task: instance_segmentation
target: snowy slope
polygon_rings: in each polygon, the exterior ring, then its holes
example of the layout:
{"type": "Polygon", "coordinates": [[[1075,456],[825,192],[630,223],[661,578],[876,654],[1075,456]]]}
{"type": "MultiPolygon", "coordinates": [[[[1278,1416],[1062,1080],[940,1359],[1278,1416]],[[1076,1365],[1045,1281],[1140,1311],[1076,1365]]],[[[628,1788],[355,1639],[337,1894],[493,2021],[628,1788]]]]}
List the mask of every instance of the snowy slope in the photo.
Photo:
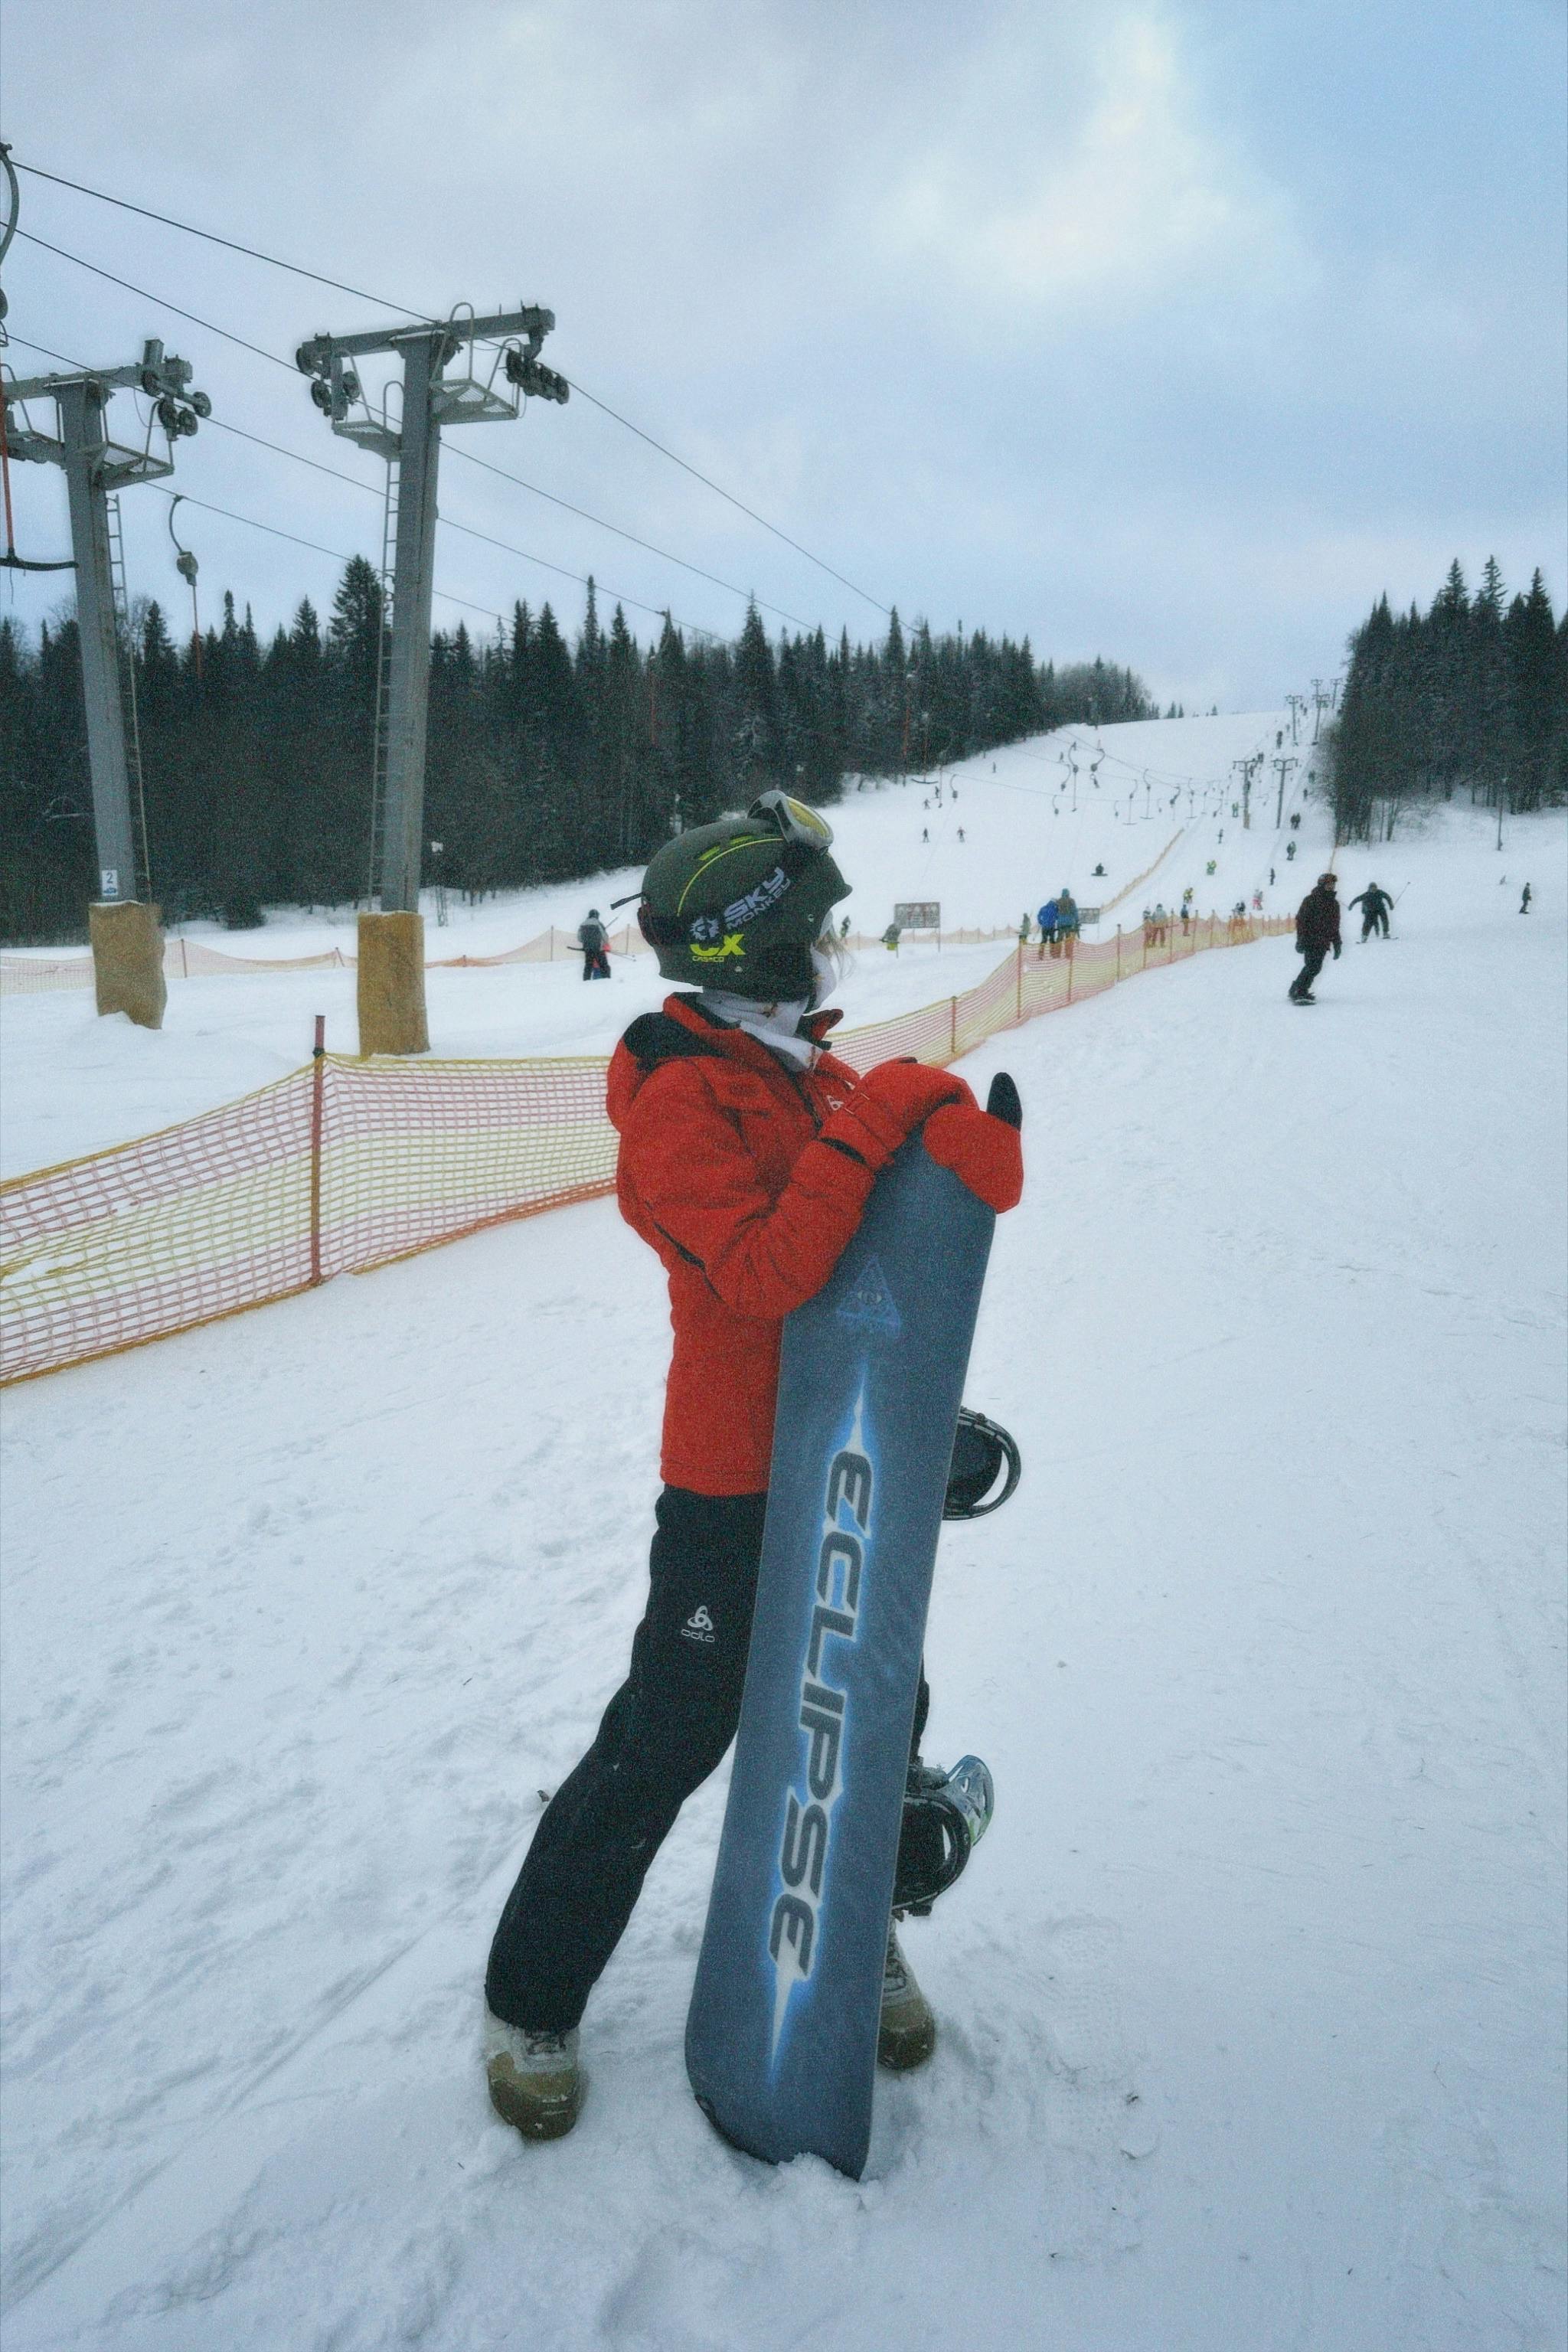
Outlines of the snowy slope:
{"type": "Polygon", "coordinates": [[[944,2025],[931,2070],[880,2089],[875,2178],[855,2188],[810,2161],[769,2172],[716,2141],[686,2093],[679,2040],[723,1790],[715,1781],[687,1809],[588,2015],[589,2106],[570,2141],[529,2150],[489,2116],[477,2062],[479,1981],[490,1925],[541,1801],[574,1762],[622,1667],[644,1573],[667,1326],[658,1271],[605,1202],[481,1235],[433,1255],[6,1396],[5,2338],[8,2352],[385,2347],[900,2352],[1554,2352],[1563,2341],[1562,1546],[1564,824],[1557,816],[1515,826],[1500,861],[1481,824],[1454,817],[1370,870],[1409,889],[1392,944],[1349,948],[1307,1015],[1282,1004],[1292,958],[1282,941],[1160,972],[992,1045],[966,1069],[1014,1068],[1026,1101],[1029,1192],[1000,1229],[969,1392],[1020,1435],[1026,1482],[1005,1515],[945,1537],[931,1636],[933,1755],[976,1747],[997,1771],[999,1816],[968,1877],[909,1944],[944,2025]],[[1513,914],[1522,856],[1539,894],[1530,919],[1513,914]]]}
{"type": "MultiPolygon", "coordinates": [[[[854,928],[879,936],[899,899],[937,898],[949,928],[1010,926],[1066,883],[1090,908],[1143,871],[1180,830],[1183,837],[1149,884],[1171,906],[1191,882],[1200,908],[1226,908],[1260,886],[1271,908],[1300,896],[1273,836],[1274,798],[1246,835],[1228,815],[1229,762],[1289,730],[1284,713],[1062,730],[948,771],[939,808],[933,784],[867,783],[832,811],[854,928]],[[1062,784],[1071,760],[1082,772],[1077,790],[1062,784]],[[1100,784],[1087,781],[1100,751],[1100,784]],[[1281,883],[1268,890],[1271,857],[1281,883]]],[[[352,1052],[357,1037],[353,972],[310,971],[174,981],[163,1032],[141,1033],[122,1017],[99,1022],[86,991],[0,1000],[0,1077],[5,1082],[0,1173],[22,1173],[195,1115],[282,1075],[308,1058],[314,1013],[326,1013],[330,1046],[352,1052]]],[[[613,986],[584,987],[572,963],[429,973],[428,1003],[434,1050],[453,1055],[607,1052],[628,1021],[664,992],[650,958],[615,959],[613,986]]],[[[430,955],[497,953],[555,925],[571,933],[588,909],[634,890],[639,876],[626,872],[452,908],[448,927],[438,930],[427,893],[427,945],[430,955]]],[[[856,1017],[880,1017],[972,985],[1005,951],[999,947],[963,951],[904,949],[897,959],[864,956],[855,978],[856,1017]]],[[[283,913],[257,933],[231,935],[211,925],[191,925],[188,935],[238,955],[279,957],[354,947],[353,919],[283,913]]],[[[1328,854],[1327,814],[1309,808],[1300,854],[1303,868],[1328,854]]],[[[1142,894],[1119,917],[1136,924],[1142,894]]]]}

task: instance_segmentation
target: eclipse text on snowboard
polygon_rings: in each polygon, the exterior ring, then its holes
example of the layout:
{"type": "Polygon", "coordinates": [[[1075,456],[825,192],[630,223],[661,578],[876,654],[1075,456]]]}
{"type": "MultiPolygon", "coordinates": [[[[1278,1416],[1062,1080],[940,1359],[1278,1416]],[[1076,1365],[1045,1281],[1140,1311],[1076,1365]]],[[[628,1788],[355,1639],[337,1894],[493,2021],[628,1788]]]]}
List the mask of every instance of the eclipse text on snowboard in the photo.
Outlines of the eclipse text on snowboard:
{"type": "Polygon", "coordinates": [[[857,1635],[863,1566],[869,1543],[875,1472],[864,1430],[865,1390],[862,1384],[847,1441],[835,1454],[828,1470],[809,1632],[802,1668],[797,1721],[804,1738],[804,1786],[789,1790],[777,1863],[781,1886],[771,1917],[769,1949],[774,1970],[773,2057],[777,2058],[791,1991],[811,1976],[829,1849],[832,1814],[843,1789],[842,1760],[848,1719],[848,1693],[830,1680],[826,1646],[830,1639],[852,1643],[857,1635]]]}

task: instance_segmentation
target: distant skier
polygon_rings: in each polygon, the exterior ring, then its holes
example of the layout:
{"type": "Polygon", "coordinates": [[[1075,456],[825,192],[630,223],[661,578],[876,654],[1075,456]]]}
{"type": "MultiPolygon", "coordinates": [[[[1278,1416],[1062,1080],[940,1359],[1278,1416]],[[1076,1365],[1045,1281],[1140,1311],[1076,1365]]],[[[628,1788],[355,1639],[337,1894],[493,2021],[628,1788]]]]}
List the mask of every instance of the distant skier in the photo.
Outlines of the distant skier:
{"type": "Polygon", "coordinates": [[[587,919],[578,928],[577,940],[584,958],[583,976],[584,982],[602,977],[607,979],[611,977],[607,950],[607,934],[595,908],[590,908],[587,919]]]}
{"type": "Polygon", "coordinates": [[[1289,822],[1290,828],[1292,832],[1299,830],[1300,820],[1300,814],[1297,812],[1291,814],[1289,822]]]}
{"type": "Polygon", "coordinates": [[[1097,863],[1092,871],[1092,878],[1106,878],[1106,870],[1102,863],[1097,863]]]}
{"type": "Polygon", "coordinates": [[[1365,943],[1375,929],[1384,940],[1389,939],[1389,917],[1394,902],[1391,897],[1373,882],[1369,882],[1364,891],[1348,902],[1351,910],[1359,905],[1363,910],[1362,943],[1365,943]]]}
{"type": "Polygon", "coordinates": [[[1300,905],[1296,921],[1296,950],[1303,958],[1302,969],[1289,990],[1289,1001],[1300,1004],[1314,1003],[1313,986],[1331,950],[1337,961],[1342,951],[1341,915],[1337,894],[1337,878],[1331,871],[1321,874],[1313,888],[1300,905]]]}
{"type": "Polygon", "coordinates": [[[895,921],[890,921],[881,936],[882,944],[891,952],[898,953],[901,934],[901,927],[895,921]]]}
{"type": "MultiPolygon", "coordinates": [[[[555,2138],[573,2128],[584,2098],[577,2030],[587,2000],[627,1923],[648,1868],[687,1797],[718,1768],[733,1737],[741,1703],[763,1537],[783,1319],[824,1286],[858,1225],[878,1174],[911,1134],[994,1211],[1011,1208],[1022,1188],[1017,1133],[979,1108],[963,1079],[902,1059],[860,1076],[821,1045],[833,1016],[815,1010],[836,979],[820,941],[847,886],[829,854],[832,832],[814,810],[774,789],[741,816],[690,829],[665,845],[647,867],[639,919],[667,981],[689,986],[633,1023],[611,1060],[606,1100],[620,1139],[616,1184],[622,1215],[659,1256],[668,1279],[675,1349],[665,1391],[662,1462],[647,1609],[633,1640],[629,1670],[583,1759],[546,1806],[494,1936],[486,1979],[485,2057],[491,2105],[528,2139],[555,2138]]],[[[930,2057],[937,2029],[889,1924],[878,2058],[905,2069],[930,2057]]],[[[918,1744],[929,1700],[922,1682],[912,1727],[918,1744]]]]}
{"type": "Polygon", "coordinates": [[[929,844],[930,838],[929,828],[922,828],[922,832],[921,838],[922,844],[929,844]]]}
{"type": "Polygon", "coordinates": [[[1295,858],[1298,845],[1293,840],[1286,845],[1286,857],[1288,862],[1293,862],[1295,858]]]}
{"type": "Polygon", "coordinates": [[[963,843],[965,838],[964,829],[962,827],[957,828],[957,838],[958,842],[963,843]]]}
{"type": "Polygon", "coordinates": [[[1058,926],[1062,946],[1069,957],[1073,954],[1080,928],[1079,909],[1070,891],[1065,887],[1058,894],[1058,926]]]}
{"type": "Polygon", "coordinates": [[[1058,917],[1058,901],[1053,897],[1040,907],[1037,917],[1040,931],[1038,960],[1043,960],[1047,951],[1055,957],[1058,952],[1057,942],[1058,917]]]}
{"type": "Polygon", "coordinates": [[[1531,885],[1527,882],[1523,887],[1519,911],[1522,914],[1528,913],[1531,900],[1532,893],[1531,885]]]}

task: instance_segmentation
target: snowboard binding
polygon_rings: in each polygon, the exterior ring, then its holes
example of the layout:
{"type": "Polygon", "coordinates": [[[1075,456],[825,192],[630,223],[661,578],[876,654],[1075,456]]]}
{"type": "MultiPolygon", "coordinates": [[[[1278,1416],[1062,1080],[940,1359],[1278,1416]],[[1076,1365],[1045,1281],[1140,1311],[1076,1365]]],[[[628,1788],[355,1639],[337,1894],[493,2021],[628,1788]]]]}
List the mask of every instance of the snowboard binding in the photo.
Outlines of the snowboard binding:
{"type": "Polygon", "coordinates": [[[993,1778],[984,1761],[970,1754],[949,1770],[915,1761],[908,1769],[892,1906],[895,1915],[928,1916],[936,1899],[957,1881],[993,1816],[994,1799],[993,1778]]]}
{"type": "Polygon", "coordinates": [[[978,1412],[960,1407],[942,1512],[944,1520],[969,1519],[991,1514],[1008,1500],[1017,1486],[1022,1469],[1018,1446],[1009,1433],[978,1412]]]}

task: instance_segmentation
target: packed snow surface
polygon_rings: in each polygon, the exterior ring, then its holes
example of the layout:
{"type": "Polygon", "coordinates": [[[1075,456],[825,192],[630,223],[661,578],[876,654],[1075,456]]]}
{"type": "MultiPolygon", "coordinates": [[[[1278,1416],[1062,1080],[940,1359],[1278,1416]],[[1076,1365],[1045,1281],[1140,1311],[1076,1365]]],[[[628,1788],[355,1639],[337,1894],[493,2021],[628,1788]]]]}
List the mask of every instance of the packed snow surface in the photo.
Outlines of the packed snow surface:
{"type": "MultiPolygon", "coordinates": [[[[994,1041],[965,1072],[1015,1071],[1026,1102],[1026,1199],[999,1227],[967,1393],[1019,1436],[1026,1481],[997,1518],[944,1531],[929,1643],[931,1756],[980,1751],[996,1772],[997,1820],[963,1881],[905,1941],[942,2025],[931,2068],[879,2085],[871,2174],[857,2186],[810,2159],[771,2171],[716,2139],[686,2089],[680,2038],[724,1790],[721,1773],[682,1815],[584,2021],[589,2103],[570,2139],[529,2148],[489,2115],[479,2063],[480,1975],[491,1925],[541,1806],[578,1756],[623,1668],[645,1576],[668,1323],[659,1272],[606,1201],[531,1220],[244,1318],[8,1392],[6,1416],[5,2337],[7,2352],[353,2352],[417,2342],[454,2352],[1558,2352],[1563,2338],[1563,1268],[1564,827],[1559,815],[1510,827],[1457,814],[1341,872],[1408,887],[1390,944],[1349,945],[1305,1013],[1286,1005],[1287,941],[1195,960],[994,1041]]],[[[157,1047],[186,1048],[179,1030],[61,1079],[143,1127],[162,1117],[157,1047]]]]}

